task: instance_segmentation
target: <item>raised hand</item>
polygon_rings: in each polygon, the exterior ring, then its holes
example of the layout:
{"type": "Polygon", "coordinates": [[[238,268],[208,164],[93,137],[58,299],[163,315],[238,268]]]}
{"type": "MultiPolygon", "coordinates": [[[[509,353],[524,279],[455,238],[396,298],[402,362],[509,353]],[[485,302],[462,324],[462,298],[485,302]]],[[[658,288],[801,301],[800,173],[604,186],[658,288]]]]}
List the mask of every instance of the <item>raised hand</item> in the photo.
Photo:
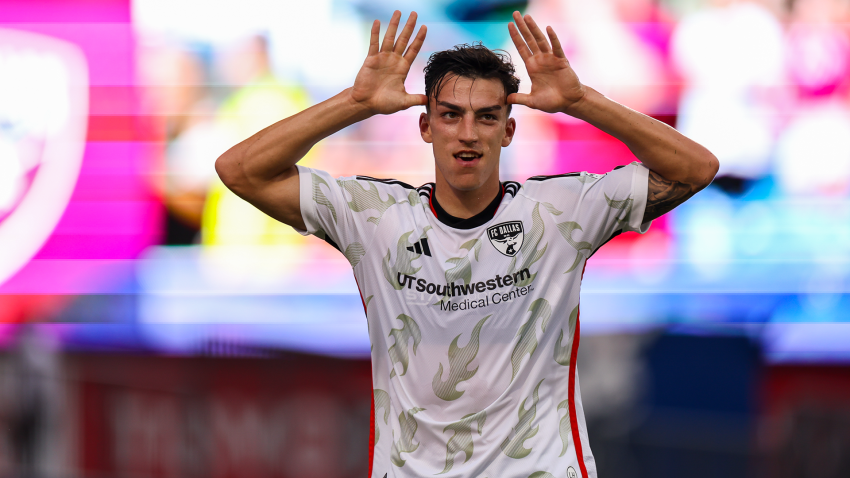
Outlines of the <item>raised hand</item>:
{"type": "Polygon", "coordinates": [[[415,26],[417,14],[412,11],[397,40],[395,36],[400,22],[401,11],[394,11],[382,43],[379,48],[380,21],[374,20],[372,27],[368,55],[356,78],[351,93],[352,100],[363,105],[373,114],[391,114],[416,105],[426,105],[427,97],[421,94],[407,94],[404,83],[411,66],[423,43],[426,35],[426,26],[421,26],[412,43],[407,47],[415,26]]]}
{"type": "Polygon", "coordinates": [[[551,45],[530,15],[523,16],[518,12],[513,12],[514,23],[509,23],[508,27],[511,38],[525,64],[532,83],[530,94],[513,93],[507,97],[508,104],[520,104],[550,113],[565,112],[585,96],[585,89],[567,60],[558,38],[551,26],[547,27],[547,32],[551,45]]]}

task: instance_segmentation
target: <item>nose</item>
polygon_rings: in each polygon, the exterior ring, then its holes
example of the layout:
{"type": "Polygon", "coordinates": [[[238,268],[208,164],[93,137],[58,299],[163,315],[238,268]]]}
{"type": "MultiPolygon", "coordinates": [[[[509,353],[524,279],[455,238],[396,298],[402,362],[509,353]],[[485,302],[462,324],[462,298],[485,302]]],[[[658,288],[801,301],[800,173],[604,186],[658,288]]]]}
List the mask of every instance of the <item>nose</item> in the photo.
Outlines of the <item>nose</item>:
{"type": "Polygon", "coordinates": [[[470,144],[477,142],[478,138],[478,130],[474,115],[464,115],[461,122],[458,139],[463,143],[470,144]]]}

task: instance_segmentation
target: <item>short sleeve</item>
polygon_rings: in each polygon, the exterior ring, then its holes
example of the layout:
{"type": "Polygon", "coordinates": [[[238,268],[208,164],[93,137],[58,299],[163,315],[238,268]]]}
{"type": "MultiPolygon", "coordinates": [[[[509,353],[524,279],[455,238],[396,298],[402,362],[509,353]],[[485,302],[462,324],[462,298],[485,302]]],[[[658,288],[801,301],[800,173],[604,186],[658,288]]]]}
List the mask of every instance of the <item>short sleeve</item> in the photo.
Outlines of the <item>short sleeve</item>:
{"type": "Polygon", "coordinates": [[[302,218],[306,227],[306,231],[298,230],[303,235],[314,235],[329,242],[342,251],[353,243],[358,242],[359,236],[355,220],[347,206],[342,187],[327,172],[297,165],[299,173],[300,193],[300,206],[302,218]]]}
{"type": "Polygon", "coordinates": [[[633,162],[628,165],[619,167],[603,175],[584,172],[564,175],[550,179],[546,177],[529,178],[524,187],[528,195],[545,204],[550,211],[567,213],[566,217],[559,214],[556,221],[560,222],[568,218],[577,225],[582,232],[582,240],[591,242],[594,251],[616,234],[625,231],[634,231],[642,234],[648,231],[651,221],[643,221],[647,200],[649,170],[641,162],[633,162]]]}
{"type": "Polygon", "coordinates": [[[299,175],[301,216],[307,229],[297,231],[304,235],[312,234],[330,243],[342,252],[354,267],[367,250],[385,213],[395,205],[401,202],[410,202],[410,191],[419,200],[413,188],[400,182],[392,180],[378,180],[361,176],[333,178],[325,171],[298,166],[299,175]]]}

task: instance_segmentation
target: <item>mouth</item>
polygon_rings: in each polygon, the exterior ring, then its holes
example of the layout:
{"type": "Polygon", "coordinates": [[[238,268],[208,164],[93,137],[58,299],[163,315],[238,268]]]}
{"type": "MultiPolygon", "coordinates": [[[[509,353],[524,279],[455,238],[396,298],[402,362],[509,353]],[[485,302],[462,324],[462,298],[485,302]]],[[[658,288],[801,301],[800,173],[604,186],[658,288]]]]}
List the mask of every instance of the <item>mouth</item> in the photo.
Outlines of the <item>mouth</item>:
{"type": "Polygon", "coordinates": [[[474,165],[483,155],[478,152],[470,150],[465,150],[457,152],[453,155],[457,160],[467,165],[474,165]]]}

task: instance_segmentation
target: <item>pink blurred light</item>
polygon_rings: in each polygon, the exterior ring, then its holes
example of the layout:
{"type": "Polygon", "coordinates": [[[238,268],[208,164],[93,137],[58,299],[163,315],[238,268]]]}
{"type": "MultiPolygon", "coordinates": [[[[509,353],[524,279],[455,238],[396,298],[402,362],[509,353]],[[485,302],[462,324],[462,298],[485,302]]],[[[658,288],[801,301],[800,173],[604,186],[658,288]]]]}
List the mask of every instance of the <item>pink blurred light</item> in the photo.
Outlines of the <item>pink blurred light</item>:
{"type": "Polygon", "coordinates": [[[157,137],[144,130],[140,114],[135,72],[135,44],[128,0],[0,0],[0,28],[36,33],[68,42],[81,50],[88,65],[90,104],[87,139],[81,170],[70,200],[56,227],[34,258],[13,277],[0,285],[0,294],[79,293],[103,293],[123,289],[132,277],[132,261],[145,249],[158,241],[161,207],[150,187],[148,176],[153,156],[159,150],[157,137]]]}

